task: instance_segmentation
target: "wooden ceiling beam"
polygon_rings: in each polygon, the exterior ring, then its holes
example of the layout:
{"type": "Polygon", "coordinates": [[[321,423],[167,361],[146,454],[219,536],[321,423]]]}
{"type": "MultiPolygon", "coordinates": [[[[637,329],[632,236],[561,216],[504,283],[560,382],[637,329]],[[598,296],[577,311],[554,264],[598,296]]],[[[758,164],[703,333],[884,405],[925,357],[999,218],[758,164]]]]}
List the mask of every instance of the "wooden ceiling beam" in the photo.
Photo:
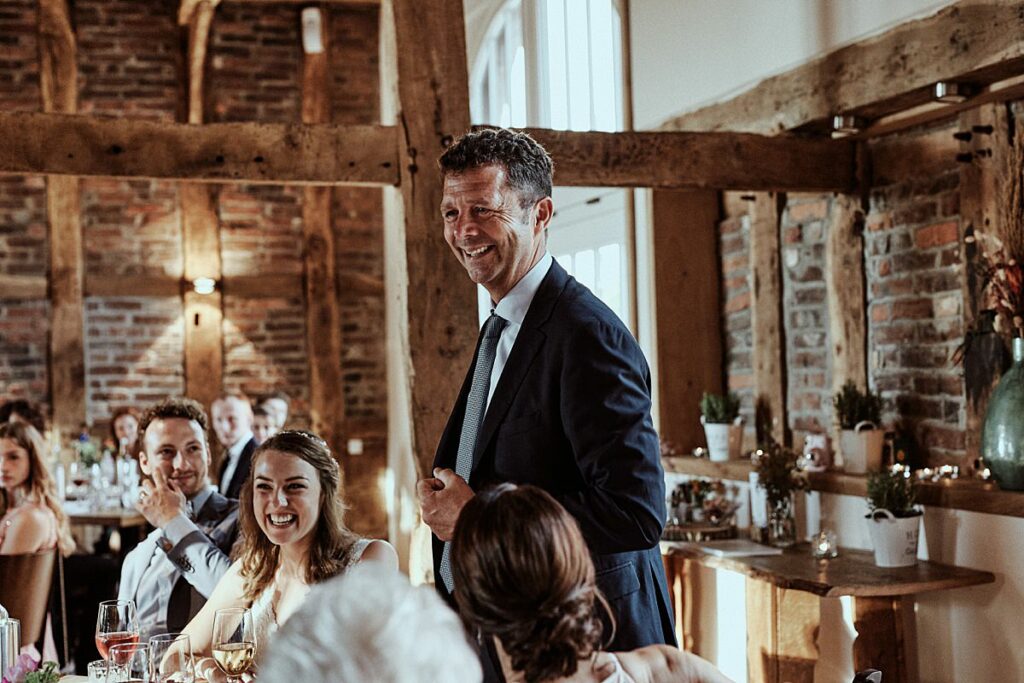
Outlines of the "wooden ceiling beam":
{"type": "Polygon", "coordinates": [[[397,127],[370,125],[318,125],[242,123],[219,123],[193,125],[132,119],[0,111],[0,174],[32,174],[165,179],[213,183],[312,184],[394,185],[398,183],[397,127]]]}
{"type": "Polygon", "coordinates": [[[728,130],[768,134],[809,127],[820,128],[836,113],[848,113],[874,119],[930,102],[932,86],[939,81],[969,82],[981,86],[1024,74],[1024,0],[964,0],[925,18],[907,22],[879,35],[847,46],[784,73],[766,79],[738,96],[677,116],[661,126],[661,130],[718,131],[728,130]]]}
{"type": "Polygon", "coordinates": [[[856,184],[854,143],[844,140],[832,140],[770,137],[746,133],[630,132],[603,133],[526,129],[551,155],[555,163],[555,181],[558,185],[581,186],[648,187],[659,189],[702,189],[788,191],[850,191],[856,184]]]}

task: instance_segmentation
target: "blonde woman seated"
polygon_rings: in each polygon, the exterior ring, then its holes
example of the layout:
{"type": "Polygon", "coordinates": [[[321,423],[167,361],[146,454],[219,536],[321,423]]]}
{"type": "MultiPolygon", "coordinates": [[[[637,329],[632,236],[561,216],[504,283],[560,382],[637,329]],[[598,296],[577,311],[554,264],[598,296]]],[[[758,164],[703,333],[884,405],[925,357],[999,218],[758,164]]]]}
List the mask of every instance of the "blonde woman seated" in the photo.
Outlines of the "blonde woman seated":
{"type": "Polygon", "coordinates": [[[27,554],[57,548],[65,557],[75,549],[67,517],[60,505],[53,482],[43,460],[46,449],[44,439],[34,427],[23,421],[0,424],[0,514],[0,555],[27,554]]]}
{"type": "Polygon", "coordinates": [[[611,634],[603,633],[598,610],[608,608],[596,586],[594,565],[576,522],[548,493],[536,487],[504,484],[473,496],[460,513],[452,542],[452,565],[456,599],[464,620],[484,638],[493,638],[504,676],[509,683],[524,681],[535,682],[638,683],[655,682],[694,683],[729,683],[713,665],[697,656],[666,645],[652,645],[628,652],[602,652],[600,644],[611,641],[611,634]]]}
{"type": "MultiPolygon", "coordinates": [[[[340,574],[358,563],[374,561],[374,570],[385,573],[397,571],[397,554],[386,541],[361,538],[346,528],[343,522],[343,506],[339,496],[340,468],[324,441],[310,432],[286,431],[277,434],[259,446],[253,455],[250,476],[242,489],[239,508],[240,546],[239,558],[219,582],[206,604],[186,628],[195,652],[210,657],[215,612],[219,609],[231,607],[251,607],[256,634],[258,658],[275,632],[299,609],[313,585],[340,574]]],[[[212,659],[203,659],[200,670],[213,680],[223,680],[212,659]]]]}

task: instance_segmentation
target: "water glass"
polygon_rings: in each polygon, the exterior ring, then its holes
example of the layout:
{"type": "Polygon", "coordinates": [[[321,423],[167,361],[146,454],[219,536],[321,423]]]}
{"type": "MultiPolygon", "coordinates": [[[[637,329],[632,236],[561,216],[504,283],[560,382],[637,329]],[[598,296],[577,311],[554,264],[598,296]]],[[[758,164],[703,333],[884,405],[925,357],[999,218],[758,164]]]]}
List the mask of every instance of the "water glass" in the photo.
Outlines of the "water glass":
{"type": "Polygon", "coordinates": [[[87,665],[88,683],[107,683],[108,665],[107,661],[102,659],[91,662],[87,665]]]}
{"type": "Polygon", "coordinates": [[[109,651],[107,683],[151,683],[151,664],[150,649],[148,644],[131,643],[112,646],[109,651]]]}
{"type": "Polygon", "coordinates": [[[195,674],[193,655],[189,635],[181,633],[170,633],[153,636],[149,639],[152,673],[151,677],[152,683],[193,683],[195,674]]]}

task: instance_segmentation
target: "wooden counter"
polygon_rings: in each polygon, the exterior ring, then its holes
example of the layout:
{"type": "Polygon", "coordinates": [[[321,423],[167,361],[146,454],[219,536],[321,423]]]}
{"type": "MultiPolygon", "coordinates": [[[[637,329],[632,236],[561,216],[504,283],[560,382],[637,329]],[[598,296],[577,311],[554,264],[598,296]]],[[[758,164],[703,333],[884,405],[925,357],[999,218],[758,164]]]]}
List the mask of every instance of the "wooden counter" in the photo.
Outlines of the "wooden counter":
{"type": "Polygon", "coordinates": [[[816,641],[820,622],[820,597],[852,596],[854,608],[854,626],[858,634],[853,647],[854,670],[873,668],[883,670],[885,683],[917,682],[913,596],[920,593],[992,583],[995,579],[993,573],[923,561],[909,568],[883,568],[875,566],[872,552],[841,548],[839,558],[821,561],[811,556],[808,543],[798,544],[777,555],[745,557],[716,557],[691,544],[663,541],[662,546],[681,646],[692,648],[694,616],[692,612],[692,563],[746,575],[747,649],[749,681],[813,683],[818,653],[816,641]]]}

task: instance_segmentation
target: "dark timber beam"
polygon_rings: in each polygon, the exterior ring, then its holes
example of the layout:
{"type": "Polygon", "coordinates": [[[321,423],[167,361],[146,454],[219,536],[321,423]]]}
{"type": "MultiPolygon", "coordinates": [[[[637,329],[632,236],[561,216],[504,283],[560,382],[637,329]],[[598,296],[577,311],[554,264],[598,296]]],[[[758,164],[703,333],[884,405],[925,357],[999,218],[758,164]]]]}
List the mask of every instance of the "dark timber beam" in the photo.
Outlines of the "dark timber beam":
{"type": "Polygon", "coordinates": [[[117,118],[30,113],[0,112],[0,174],[33,174],[166,179],[220,183],[396,185],[398,181],[396,127],[365,125],[353,126],[244,123],[219,123],[195,125],[117,118]]]}

